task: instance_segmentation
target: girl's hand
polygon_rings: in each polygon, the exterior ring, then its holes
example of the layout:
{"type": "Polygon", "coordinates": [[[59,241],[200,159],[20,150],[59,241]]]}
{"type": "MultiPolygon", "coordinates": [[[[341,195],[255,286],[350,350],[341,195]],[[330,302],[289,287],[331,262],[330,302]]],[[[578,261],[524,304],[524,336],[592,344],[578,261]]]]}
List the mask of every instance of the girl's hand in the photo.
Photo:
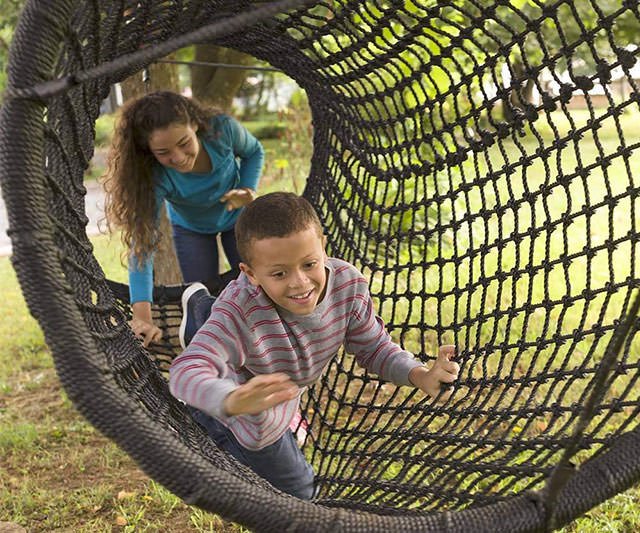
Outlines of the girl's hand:
{"type": "Polygon", "coordinates": [[[284,373],[275,373],[255,376],[226,396],[224,403],[224,410],[228,417],[243,414],[258,414],[278,404],[295,398],[299,393],[299,387],[284,373]]]}
{"type": "Polygon", "coordinates": [[[231,189],[221,197],[220,202],[226,202],[226,209],[229,211],[243,207],[247,205],[255,199],[256,195],[255,191],[247,187],[243,188],[237,189],[231,189]]]}
{"type": "Polygon", "coordinates": [[[142,339],[144,347],[148,347],[151,342],[159,342],[162,338],[162,330],[153,324],[134,318],[129,323],[129,324],[137,338],[142,339]]]}
{"type": "Polygon", "coordinates": [[[133,316],[129,324],[137,338],[142,339],[144,347],[148,347],[151,342],[159,342],[162,338],[162,330],[153,324],[151,309],[151,302],[137,302],[132,305],[132,312],[133,316]]]}

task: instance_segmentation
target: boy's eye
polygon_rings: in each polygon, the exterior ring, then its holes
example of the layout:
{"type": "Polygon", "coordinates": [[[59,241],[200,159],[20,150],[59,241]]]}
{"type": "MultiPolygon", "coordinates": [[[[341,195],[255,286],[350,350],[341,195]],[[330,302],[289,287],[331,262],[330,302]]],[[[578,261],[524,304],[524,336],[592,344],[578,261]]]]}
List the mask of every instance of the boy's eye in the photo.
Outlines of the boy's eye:
{"type": "Polygon", "coordinates": [[[279,279],[284,277],[284,272],[274,272],[273,274],[272,272],[272,277],[277,278],[279,279]]]}
{"type": "Polygon", "coordinates": [[[317,261],[311,261],[313,262],[309,262],[304,265],[306,267],[304,268],[310,269],[314,268],[317,264],[317,261]]]}

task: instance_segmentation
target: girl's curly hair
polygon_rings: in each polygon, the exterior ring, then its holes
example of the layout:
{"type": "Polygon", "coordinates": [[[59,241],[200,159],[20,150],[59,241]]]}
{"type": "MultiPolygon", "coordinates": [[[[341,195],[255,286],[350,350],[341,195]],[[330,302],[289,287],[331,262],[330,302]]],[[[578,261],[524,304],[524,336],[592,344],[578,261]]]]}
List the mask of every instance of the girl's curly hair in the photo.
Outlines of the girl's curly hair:
{"type": "Polygon", "coordinates": [[[107,170],[101,179],[105,189],[105,211],[108,230],[121,229],[121,240],[141,265],[157,247],[161,236],[155,220],[156,211],[153,178],[153,166],[158,164],[148,145],[148,138],[154,130],[166,128],[173,124],[198,126],[198,135],[208,134],[210,119],[220,111],[205,108],[193,100],[171,91],[158,91],[127,102],[122,107],[117,121],[107,162],[107,170]]]}

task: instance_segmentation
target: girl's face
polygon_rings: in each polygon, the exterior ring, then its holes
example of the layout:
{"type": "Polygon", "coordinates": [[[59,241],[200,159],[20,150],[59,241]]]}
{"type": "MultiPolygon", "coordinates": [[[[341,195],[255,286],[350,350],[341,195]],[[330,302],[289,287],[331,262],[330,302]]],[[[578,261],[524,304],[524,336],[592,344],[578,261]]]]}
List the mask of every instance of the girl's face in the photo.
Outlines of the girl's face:
{"type": "Polygon", "coordinates": [[[159,163],[166,167],[172,168],[182,173],[187,173],[193,171],[197,163],[202,152],[201,146],[198,138],[196,134],[198,128],[189,124],[184,124],[174,123],[165,128],[153,130],[148,139],[148,144],[149,148],[159,163]]]}

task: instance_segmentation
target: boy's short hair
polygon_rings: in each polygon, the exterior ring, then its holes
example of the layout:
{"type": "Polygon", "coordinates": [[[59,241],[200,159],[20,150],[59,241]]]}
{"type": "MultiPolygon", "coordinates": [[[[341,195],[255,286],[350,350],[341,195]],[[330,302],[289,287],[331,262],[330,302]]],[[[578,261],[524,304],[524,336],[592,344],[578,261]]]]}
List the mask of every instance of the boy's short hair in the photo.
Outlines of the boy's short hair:
{"type": "Polygon", "coordinates": [[[285,237],[312,227],[316,228],[319,236],[323,235],[322,225],[314,208],[306,199],[293,193],[285,192],[276,192],[266,194],[257,198],[243,209],[235,225],[235,233],[238,252],[243,262],[249,264],[251,260],[251,247],[252,241],[276,237],[285,237]]]}

